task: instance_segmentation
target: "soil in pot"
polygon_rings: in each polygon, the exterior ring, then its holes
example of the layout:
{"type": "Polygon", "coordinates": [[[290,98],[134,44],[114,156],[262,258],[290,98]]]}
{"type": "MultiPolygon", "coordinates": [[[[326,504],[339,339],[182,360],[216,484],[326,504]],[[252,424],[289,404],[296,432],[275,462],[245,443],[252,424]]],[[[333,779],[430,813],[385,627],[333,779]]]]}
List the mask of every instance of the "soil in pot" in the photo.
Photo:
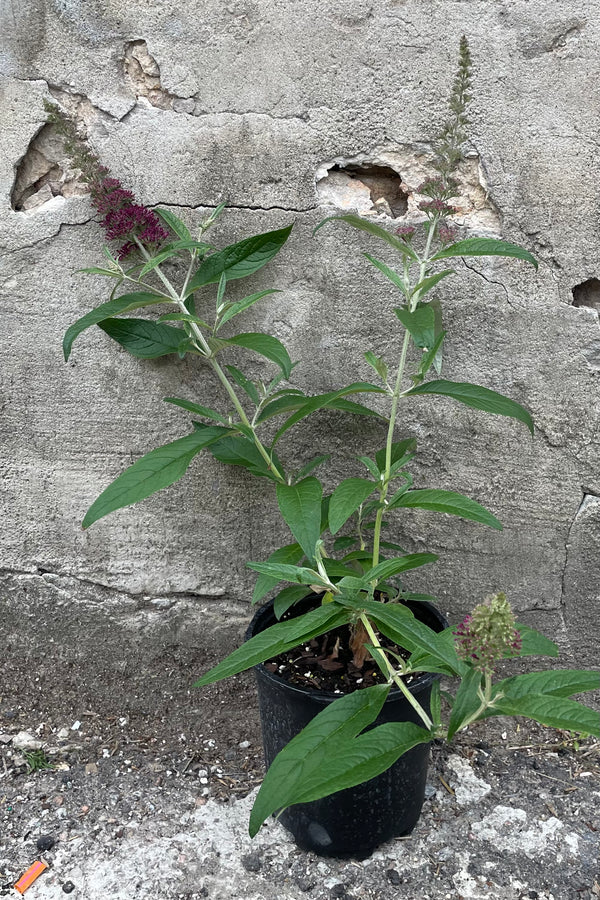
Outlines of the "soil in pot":
{"type": "MultiPolygon", "coordinates": [[[[365,783],[310,803],[294,805],[283,812],[279,820],[292,833],[299,847],[324,856],[366,858],[384,841],[410,833],[418,821],[424,799],[429,753],[429,745],[419,745],[406,753],[387,771],[365,783]]],[[[349,689],[360,689],[381,680],[377,668],[367,663],[360,672],[354,672],[340,638],[337,653],[343,668],[331,668],[332,653],[340,636],[332,631],[325,642],[324,637],[255,668],[266,764],[267,768],[281,749],[327,705],[333,702],[349,689]]],[[[398,689],[392,689],[373,727],[389,722],[409,721],[422,724],[415,711],[398,689]]],[[[408,603],[415,616],[437,631],[442,631],[448,624],[439,611],[428,602],[408,603]]],[[[433,683],[439,676],[427,673],[411,678],[408,687],[428,713],[433,683]]],[[[257,611],[247,633],[248,639],[276,622],[271,603],[257,611]]]]}

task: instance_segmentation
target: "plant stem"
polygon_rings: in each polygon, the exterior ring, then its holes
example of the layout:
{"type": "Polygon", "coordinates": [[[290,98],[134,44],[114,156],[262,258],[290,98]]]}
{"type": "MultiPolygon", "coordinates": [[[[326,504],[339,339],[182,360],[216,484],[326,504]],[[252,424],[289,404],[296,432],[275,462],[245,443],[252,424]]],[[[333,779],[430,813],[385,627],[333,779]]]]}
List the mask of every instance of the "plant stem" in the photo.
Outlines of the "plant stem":
{"type": "MultiPolygon", "coordinates": [[[[385,469],[380,494],[380,501],[382,505],[377,511],[374,530],[373,545],[373,568],[379,563],[380,540],[385,503],[389,487],[393,441],[396,420],[399,401],[402,394],[402,385],[408,349],[410,342],[410,333],[406,329],[404,337],[392,399],[386,445],[385,469]]],[[[419,272],[417,284],[421,282],[425,274],[433,239],[436,229],[437,220],[431,220],[423,256],[419,261],[419,272]]],[[[417,291],[409,301],[409,311],[413,312],[419,301],[420,291],[417,291]]],[[[408,272],[405,265],[405,273],[408,277],[408,272]]]]}
{"type": "MultiPolygon", "coordinates": [[[[234,389],[220,365],[211,354],[211,349],[197,323],[192,322],[188,324],[204,355],[227,392],[238,414],[243,425],[251,430],[254,442],[258,450],[277,480],[282,483],[286,483],[285,479],[274,464],[270,455],[256,434],[255,428],[248,418],[234,389]]],[[[184,301],[184,297],[193,263],[192,259],[181,292],[177,292],[170,281],[157,265],[154,270],[164,285],[173,301],[184,314],[189,313],[184,301]]],[[[135,239],[140,251],[147,261],[151,258],[142,243],[135,239]]]]}
{"type": "Polygon", "coordinates": [[[433,729],[433,723],[431,719],[403,681],[402,677],[391,664],[380,643],[378,637],[365,613],[361,613],[360,619],[371,641],[373,647],[376,651],[383,664],[380,668],[397,686],[417,713],[428,730],[433,729]]]}

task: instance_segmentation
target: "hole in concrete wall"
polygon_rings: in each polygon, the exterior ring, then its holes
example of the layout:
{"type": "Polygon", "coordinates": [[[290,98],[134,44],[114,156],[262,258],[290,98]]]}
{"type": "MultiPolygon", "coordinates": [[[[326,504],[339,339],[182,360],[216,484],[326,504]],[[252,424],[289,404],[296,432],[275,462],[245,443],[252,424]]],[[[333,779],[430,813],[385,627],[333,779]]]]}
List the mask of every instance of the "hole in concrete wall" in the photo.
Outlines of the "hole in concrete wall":
{"type": "MultiPolygon", "coordinates": [[[[316,194],[320,204],[367,217],[382,215],[413,224],[424,220],[424,214],[419,208],[420,199],[419,187],[426,178],[436,176],[431,152],[425,145],[395,144],[351,157],[339,156],[321,163],[315,173],[316,194]]],[[[451,219],[458,225],[466,225],[490,235],[501,235],[500,213],[489,193],[484,170],[476,153],[471,151],[460,164],[454,175],[458,183],[457,196],[451,201],[457,212],[451,219]]]]}
{"type": "Polygon", "coordinates": [[[587,307],[596,310],[600,313],[600,280],[596,278],[591,278],[574,287],[572,291],[573,297],[573,306],[578,307],[587,307]]]}
{"type": "Polygon", "coordinates": [[[53,125],[45,125],[32,140],[24,156],[18,166],[14,185],[11,195],[11,204],[13,209],[19,211],[33,211],[57,196],[69,197],[82,195],[88,192],[86,185],[79,181],[79,173],[71,168],[68,159],[65,154],[63,138],[59,135],[53,125]]]}
{"type": "Polygon", "coordinates": [[[137,97],[145,97],[151,105],[161,109],[172,109],[174,96],[162,88],[160,77],[160,70],[156,60],[150,55],[145,39],[128,42],[125,49],[124,63],[124,70],[132,90],[137,97]]]}
{"type": "Polygon", "coordinates": [[[408,191],[399,174],[389,166],[365,163],[342,165],[334,165],[317,184],[317,190],[321,199],[327,200],[340,208],[356,209],[362,212],[375,212],[397,218],[406,215],[408,208],[407,196],[408,191]]]}

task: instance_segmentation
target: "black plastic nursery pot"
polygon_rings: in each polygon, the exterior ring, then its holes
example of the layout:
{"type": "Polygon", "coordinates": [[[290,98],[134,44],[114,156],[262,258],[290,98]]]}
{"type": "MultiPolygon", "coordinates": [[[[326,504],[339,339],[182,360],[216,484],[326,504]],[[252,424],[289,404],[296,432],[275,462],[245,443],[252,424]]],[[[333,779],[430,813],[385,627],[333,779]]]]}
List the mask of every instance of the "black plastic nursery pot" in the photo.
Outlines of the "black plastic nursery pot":
{"type": "MultiPolygon", "coordinates": [[[[364,783],[313,802],[291,806],[280,815],[279,820],[294,837],[298,846],[324,856],[366,858],[383,842],[410,833],[419,819],[424,799],[429,756],[429,744],[421,744],[411,749],[384,773],[364,783]]],[[[291,684],[267,670],[263,664],[255,667],[266,766],[268,768],[280,750],[328,705],[341,695],[291,684]]],[[[373,727],[386,723],[410,721],[422,726],[421,720],[399,689],[395,688],[390,693],[373,727]]],[[[448,626],[448,622],[434,606],[426,602],[407,603],[416,617],[438,633],[448,626]]],[[[432,685],[441,676],[425,673],[410,683],[410,691],[429,714],[432,685]]],[[[247,640],[277,622],[270,602],[257,611],[246,633],[247,640]]]]}

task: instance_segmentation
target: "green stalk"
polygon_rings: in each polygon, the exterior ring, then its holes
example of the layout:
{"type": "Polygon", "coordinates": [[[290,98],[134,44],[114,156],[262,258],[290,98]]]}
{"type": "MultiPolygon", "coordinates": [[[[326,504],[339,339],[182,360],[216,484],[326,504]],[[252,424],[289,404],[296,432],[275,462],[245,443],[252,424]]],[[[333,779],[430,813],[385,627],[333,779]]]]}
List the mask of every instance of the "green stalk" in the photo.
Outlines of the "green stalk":
{"type": "Polygon", "coordinates": [[[384,651],[374,630],[367,616],[364,613],[360,615],[360,619],[364,627],[368,634],[372,644],[383,664],[380,668],[398,687],[422,720],[426,728],[430,731],[433,727],[433,722],[423,708],[410,691],[404,682],[401,676],[392,665],[384,651]]]}
{"type": "MultiPolygon", "coordinates": [[[[254,442],[259,452],[278,481],[285,483],[285,479],[278,470],[256,433],[255,428],[248,418],[234,389],[219,363],[212,357],[210,348],[197,323],[193,322],[188,324],[204,355],[227,392],[240,418],[241,422],[251,430],[254,442]]],[[[173,301],[183,313],[188,314],[188,310],[184,302],[184,296],[193,262],[193,259],[180,294],[178,294],[170,281],[157,265],[154,270],[164,285],[173,301]]],[[[150,260],[150,256],[143,245],[135,238],[136,243],[145,259],[150,260]]]]}
{"type": "MultiPolygon", "coordinates": [[[[380,541],[383,517],[386,499],[389,487],[393,439],[399,401],[402,394],[402,384],[410,338],[410,333],[406,330],[403,342],[392,400],[386,445],[385,469],[380,494],[380,503],[383,504],[377,511],[374,530],[373,543],[373,568],[379,563],[380,541]]],[[[429,227],[423,258],[419,258],[419,273],[417,284],[423,279],[429,260],[429,256],[434,235],[436,230],[437,220],[433,219],[429,227]]],[[[413,311],[419,301],[420,292],[416,292],[409,302],[409,311],[413,311]]]]}

